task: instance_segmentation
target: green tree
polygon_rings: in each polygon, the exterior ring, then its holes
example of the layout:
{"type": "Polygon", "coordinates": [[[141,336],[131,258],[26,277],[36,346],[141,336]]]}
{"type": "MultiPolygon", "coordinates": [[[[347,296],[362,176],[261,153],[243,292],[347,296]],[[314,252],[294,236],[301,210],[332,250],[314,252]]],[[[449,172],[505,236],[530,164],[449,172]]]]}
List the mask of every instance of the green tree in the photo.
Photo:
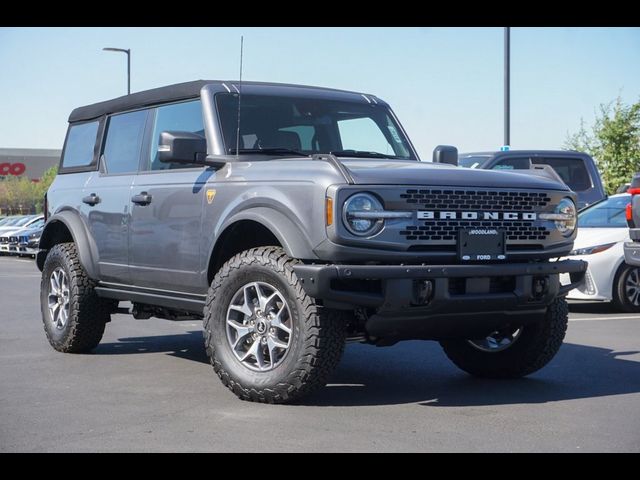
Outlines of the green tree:
{"type": "Polygon", "coordinates": [[[57,167],[55,166],[45,171],[39,182],[32,181],[25,176],[17,177],[10,176],[0,182],[0,210],[4,213],[14,214],[35,212],[39,214],[42,210],[44,196],[57,173],[57,167]]]}
{"type": "Polygon", "coordinates": [[[640,101],[626,106],[619,97],[614,101],[608,104],[601,104],[593,126],[588,130],[582,119],[579,131],[568,137],[563,147],[585,152],[591,155],[596,161],[600,170],[607,193],[612,195],[619,186],[630,181],[633,175],[640,170],[640,101]]]}

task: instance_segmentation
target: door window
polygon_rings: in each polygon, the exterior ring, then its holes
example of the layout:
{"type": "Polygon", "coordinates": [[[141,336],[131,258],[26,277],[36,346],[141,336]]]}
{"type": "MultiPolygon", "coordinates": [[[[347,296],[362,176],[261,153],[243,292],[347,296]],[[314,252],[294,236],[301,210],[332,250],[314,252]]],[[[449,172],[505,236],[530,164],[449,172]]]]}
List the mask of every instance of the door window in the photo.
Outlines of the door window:
{"type": "Polygon", "coordinates": [[[116,174],[137,172],[139,163],[144,133],[148,110],[142,110],[133,112],[111,116],[108,122],[106,140],[104,145],[103,154],[107,174],[116,174]]]}
{"type": "Polygon", "coordinates": [[[168,105],[157,108],[155,118],[153,132],[151,138],[151,143],[149,163],[146,169],[155,170],[175,169],[180,168],[201,167],[201,165],[194,165],[174,163],[163,163],[159,161],[158,149],[161,131],[178,131],[194,133],[199,135],[205,137],[201,106],[201,102],[198,100],[168,105]]]}

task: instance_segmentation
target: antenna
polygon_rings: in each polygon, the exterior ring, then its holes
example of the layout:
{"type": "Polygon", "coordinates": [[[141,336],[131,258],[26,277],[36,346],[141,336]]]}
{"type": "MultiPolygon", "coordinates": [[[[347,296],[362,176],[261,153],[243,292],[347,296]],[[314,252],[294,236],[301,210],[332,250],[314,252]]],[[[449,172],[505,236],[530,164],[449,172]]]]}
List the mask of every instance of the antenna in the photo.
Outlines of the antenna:
{"type": "Polygon", "coordinates": [[[243,55],[243,36],[241,36],[240,55],[240,71],[239,78],[238,101],[237,128],[236,149],[236,161],[238,160],[239,154],[240,130],[241,108],[242,79],[243,55]]]}

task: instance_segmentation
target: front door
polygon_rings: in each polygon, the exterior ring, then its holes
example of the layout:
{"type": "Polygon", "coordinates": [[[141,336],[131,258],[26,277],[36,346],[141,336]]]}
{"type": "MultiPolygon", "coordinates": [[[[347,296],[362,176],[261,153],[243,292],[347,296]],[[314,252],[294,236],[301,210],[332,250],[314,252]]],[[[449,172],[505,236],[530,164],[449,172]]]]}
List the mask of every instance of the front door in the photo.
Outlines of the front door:
{"type": "Polygon", "coordinates": [[[139,175],[135,178],[132,188],[131,221],[129,233],[130,251],[130,272],[132,283],[137,286],[157,289],[199,293],[201,260],[200,246],[202,233],[201,223],[205,192],[204,182],[213,173],[202,166],[160,163],[158,159],[158,143],[161,131],[185,131],[205,136],[200,101],[195,100],[162,106],[152,110],[150,114],[150,144],[143,156],[139,175]]]}

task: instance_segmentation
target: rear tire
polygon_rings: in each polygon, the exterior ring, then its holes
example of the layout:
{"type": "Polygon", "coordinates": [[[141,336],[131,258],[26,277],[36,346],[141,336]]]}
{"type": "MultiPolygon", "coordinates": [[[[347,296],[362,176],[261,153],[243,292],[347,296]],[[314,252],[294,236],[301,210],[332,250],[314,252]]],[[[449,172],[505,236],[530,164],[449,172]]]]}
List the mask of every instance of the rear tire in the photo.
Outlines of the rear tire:
{"type": "Polygon", "coordinates": [[[640,312],[640,268],[632,266],[627,264],[623,264],[617,273],[614,280],[613,287],[613,297],[612,304],[618,310],[623,312],[636,313],[640,312]]]}
{"type": "Polygon", "coordinates": [[[516,378],[528,375],[542,368],[555,356],[563,342],[568,323],[568,306],[566,300],[562,298],[558,298],[549,306],[544,319],[521,328],[518,336],[506,347],[500,346],[500,342],[492,343],[499,346],[492,351],[490,348],[478,348],[479,340],[472,341],[463,339],[440,341],[445,353],[452,362],[461,369],[475,376],[490,378],[516,378]]]}
{"type": "Polygon", "coordinates": [[[259,247],[240,253],[227,261],[216,275],[209,290],[203,324],[206,351],[214,370],[225,385],[242,400],[267,403],[287,403],[295,401],[325,385],[330,375],[339,362],[345,345],[345,332],[344,323],[337,312],[324,309],[306,294],[292,268],[297,261],[289,258],[280,247],[259,247]]]}
{"type": "Polygon", "coordinates": [[[68,353],[82,353],[90,351],[98,345],[104,333],[105,325],[110,319],[109,306],[107,302],[97,296],[94,289],[96,283],[89,278],[79,259],[75,243],[61,243],[54,246],[48,253],[43,266],[40,297],[42,317],[47,338],[54,349],[68,353]]]}

